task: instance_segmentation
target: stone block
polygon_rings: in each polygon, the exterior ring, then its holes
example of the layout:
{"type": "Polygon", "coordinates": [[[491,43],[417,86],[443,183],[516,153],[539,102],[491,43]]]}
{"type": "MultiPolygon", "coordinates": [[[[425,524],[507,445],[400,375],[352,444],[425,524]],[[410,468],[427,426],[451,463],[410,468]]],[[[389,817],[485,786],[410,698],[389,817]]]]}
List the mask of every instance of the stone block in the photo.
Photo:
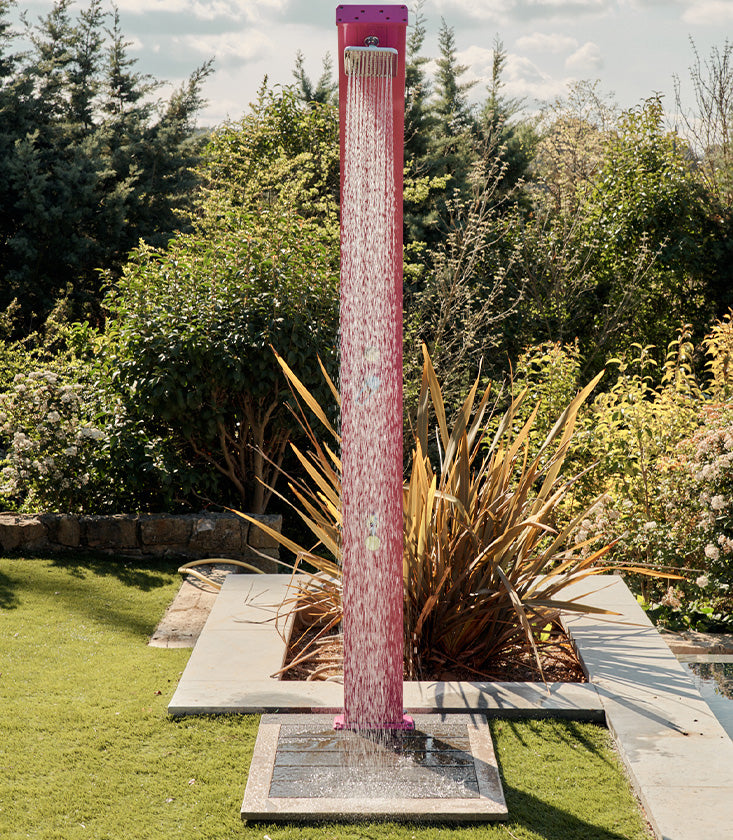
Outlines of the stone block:
{"type": "Polygon", "coordinates": [[[46,514],[41,517],[42,522],[46,526],[48,534],[48,540],[51,546],[78,547],[80,543],[81,531],[78,517],[70,514],[46,514]]]}
{"type": "Polygon", "coordinates": [[[259,554],[254,551],[250,548],[246,547],[241,559],[245,562],[249,563],[267,574],[277,574],[281,568],[276,561],[279,559],[279,551],[277,548],[263,549],[258,549],[259,554]]]}
{"type": "Polygon", "coordinates": [[[206,513],[195,517],[189,547],[190,552],[203,557],[220,555],[225,556],[240,555],[244,549],[246,534],[246,522],[236,515],[227,513],[206,513]]]}
{"type": "Polygon", "coordinates": [[[88,516],[79,518],[82,532],[81,542],[90,548],[120,550],[137,548],[137,517],[128,515],[117,515],[113,516],[88,516]]]}
{"type": "MultiPolygon", "coordinates": [[[[260,549],[271,549],[276,548],[280,545],[273,537],[253,524],[250,528],[248,542],[250,546],[260,549]]],[[[282,526],[282,515],[257,515],[256,519],[277,532],[281,532],[282,526]]]]}
{"type": "Polygon", "coordinates": [[[0,517],[0,547],[5,551],[10,551],[14,549],[37,548],[43,547],[47,544],[46,529],[38,516],[28,515],[3,514],[0,517]]]}
{"type": "Polygon", "coordinates": [[[20,531],[16,526],[17,516],[10,514],[0,514],[0,548],[4,551],[11,551],[17,548],[20,544],[20,531]]]}
{"type": "Polygon", "coordinates": [[[144,550],[152,549],[155,553],[163,552],[168,548],[185,550],[193,530],[194,517],[189,516],[163,515],[150,515],[139,518],[140,540],[144,550]]]}

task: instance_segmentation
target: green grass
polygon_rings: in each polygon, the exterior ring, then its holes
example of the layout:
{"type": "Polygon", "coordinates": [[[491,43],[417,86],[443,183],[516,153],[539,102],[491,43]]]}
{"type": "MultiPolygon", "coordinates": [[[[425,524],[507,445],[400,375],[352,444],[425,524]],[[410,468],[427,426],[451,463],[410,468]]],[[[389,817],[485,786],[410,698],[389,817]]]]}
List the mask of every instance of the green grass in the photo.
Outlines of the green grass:
{"type": "Polygon", "coordinates": [[[0,836],[5,840],[36,839],[155,840],[261,840],[363,838],[528,840],[645,840],[649,837],[604,729],[593,725],[562,721],[497,721],[492,725],[511,819],[502,825],[461,828],[387,824],[300,826],[242,825],[238,815],[257,728],[255,717],[169,718],[165,709],[190,651],[147,648],[146,641],[180,583],[173,566],[86,557],[52,559],[0,558],[0,836]]]}

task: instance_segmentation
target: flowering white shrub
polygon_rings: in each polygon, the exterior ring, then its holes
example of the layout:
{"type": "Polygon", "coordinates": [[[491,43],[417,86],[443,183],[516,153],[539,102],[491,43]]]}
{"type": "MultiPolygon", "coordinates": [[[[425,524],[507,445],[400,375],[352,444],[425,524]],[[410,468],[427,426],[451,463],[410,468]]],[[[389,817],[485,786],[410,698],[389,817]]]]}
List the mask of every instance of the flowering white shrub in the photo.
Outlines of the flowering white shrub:
{"type": "Polygon", "coordinates": [[[646,596],[664,605],[673,606],[681,591],[686,591],[691,603],[701,598],[727,604],[733,585],[733,403],[704,406],[698,413],[698,429],[693,435],[679,442],[674,453],[657,458],[650,466],[649,485],[655,489],[646,508],[621,495],[604,494],[590,516],[581,522],[575,538],[578,543],[589,541],[582,550],[589,554],[594,548],[596,540],[615,541],[617,550],[625,561],[648,565],[663,571],[680,571],[688,583],[675,583],[675,588],[663,592],[662,583],[646,583],[646,596]]]}
{"type": "Polygon", "coordinates": [[[697,510],[697,526],[712,580],[717,586],[733,584],[733,403],[711,406],[703,409],[704,426],[690,441],[691,455],[689,465],[696,491],[690,501],[697,510]]]}
{"type": "Polygon", "coordinates": [[[62,512],[83,511],[89,506],[87,488],[95,471],[95,458],[106,434],[92,423],[94,401],[88,388],[77,382],[64,381],[56,372],[49,370],[35,370],[16,375],[8,391],[0,395],[0,433],[9,443],[0,477],[0,493],[19,501],[24,509],[62,512]]]}
{"type": "Polygon", "coordinates": [[[182,464],[179,454],[167,440],[145,425],[136,414],[134,401],[114,386],[103,365],[80,360],[66,361],[57,358],[55,369],[39,369],[17,374],[5,384],[6,391],[0,394],[0,503],[27,512],[122,513],[141,511],[155,512],[181,509],[194,492],[216,493],[215,477],[209,480],[182,464]]]}

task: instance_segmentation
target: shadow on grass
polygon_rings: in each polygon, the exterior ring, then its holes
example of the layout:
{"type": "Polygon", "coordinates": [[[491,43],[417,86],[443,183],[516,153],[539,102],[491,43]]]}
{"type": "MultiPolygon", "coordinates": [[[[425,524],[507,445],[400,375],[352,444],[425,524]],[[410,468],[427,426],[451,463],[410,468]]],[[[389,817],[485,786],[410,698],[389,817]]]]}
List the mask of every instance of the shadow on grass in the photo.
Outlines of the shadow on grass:
{"type": "Polygon", "coordinates": [[[15,587],[18,583],[0,571],[0,609],[6,610],[15,609],[18,605],[18,599],[15,593],[15,587]]]}
{"type": "Polygon", "coordinates": [[[570,720],[566,722],[566,730],[557,730],[555,734],[557,738],[569,748],[573,748],[578,744],[609,767],[616,767],[615,763],[609,756],[605,755],[598,750],[596,744],[589,738],[585,736],[586,730],[582,722],[570,720]]]}
{"type": "Polygon", "coordinates": [[[126,586],[133,587],[145,592],[168,585],[179,564],[169,559],[147,558],[135,558],[91,552],[76,552],[39,557],[50,561],[54,567],[64,569],[73,577],[83,578],[87,572],[104,577],[113,577],[126,586]]]}
{"type": "MultiPolygon", "coordinates": [[[[629,835],[602,828],[591,822],[579,818],[528,793],[516,790],[506,785],[504,789],[509,813],[508,821],[489,822],[409,821],[371,823],[356,819],[339,821],[325,819],[310,821],[287,821],[291,826],[331,828],[336,835],[340,825],[358,824],[358,837],[362,839],[384,840],[385,836],[392,838],[415,838],[416,832],[431,829],[447,840],[485,837],[489,840],[494,833],[500,836],[520,837],[513,832],[522,831],[521,837],[527,837],[526,831],[545,840],[629,840],[629,835]]],[[[248,821],[247,828],[265,831],[279,827],[271,821],[248,821]]]]}
{"type": "Polygon", "coordinates": [[[545,840],[608,840],[628,840],[628,835],[600,827],[594,823],[584,820],[550,804],[527,792],[517,790],[505,784],[504,789],[510,820],[516,824],[535,832],[545,840]]]}
{"type": "Polygon", "coordinates": [[[138,598],[121,597],[112,590],[106,595],[104,589],[86,587],[83,581],[97,578],[103,586],[106,579],[146,594],[170,585],[176,577],[177,562],[170,559],[121,557],[94,552],[75,551],[62,554],[39,553],[16,555],[25,560],[39,561],[39,566],[62,571],[67,575],[66,581],[34,574],[31,581],[13,580],[0,574],[0,607],[7,601],[12,606],[19,604],[13,589],[20,590],[27,585],[34,593],[50,596],[69,613],[90,618],[104,625],[141,636],[150,636],[160,616],[155,609],[151,612],[138,598]],[[9,581],[9,585],[4,587],[3,580],[9,581]]]}
{"type": "MultiPolygon", "coordinates": [[[[553,804],[529,791],[514,787],[506,778],[507,768],[503,767],[502,757],[496,754],[511,827],[512,822],[519,827],[536,832],[545,840],[628,840],[628,835],[596,824],[563,808],[562,803],[553,804]]],[[[604,753],[590,734],[589,726],[597,726],[587,722],[563,720],[545,734],[544,749],[554,752],[557,746],[565,761],[573,761],[569,754],[578,747],[609,768],[615,770],[617,766],[610,756],[604,753]]],[[[538,752],[537,738],[539,733],[526,729],[516,720],[505,720],[503,724],[508,727],[517,743],[535,756],[547,774],[554,772],[548,765],[542,751],[538,752]],[[523,737],[523,731],[527,732],[527,737],[523,737]]],[[[598,810],[608,815],[615,814],[617,809],[613,802],[606,799],[598,810]]],[[[618,800],[621,809],[634,808],[633,804],[618,800]]],[[[590,784],[600,784],[599,779],[595,778],[590,784]]],[[[512,773],[518,772],[515,763],[512,773]]],[[[543,719],[540,723],[552,723],[543,719]]],[[[557,796],[558,790],[550,796],[557,796]]]]}

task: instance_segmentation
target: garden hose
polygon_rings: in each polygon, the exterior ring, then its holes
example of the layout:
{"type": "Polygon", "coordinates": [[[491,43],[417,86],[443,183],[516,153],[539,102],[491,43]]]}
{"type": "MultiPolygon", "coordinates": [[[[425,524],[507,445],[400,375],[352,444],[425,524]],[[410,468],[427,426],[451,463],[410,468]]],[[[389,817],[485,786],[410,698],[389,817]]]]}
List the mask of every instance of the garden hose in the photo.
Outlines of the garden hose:
{"type": "Polygon", "coordinates": [[[218,563],[238,566],[246,569],[251,572],[263,574],[262,570],[246,562],[229,558],[207,558],[205,559],[191,561],[178,568],[178,573],[190,575],[213,587],[218,591],[221,589],[221,584],[215,582],[210,579],[196,570],[195,566],[210,565],[218,563]]]}

